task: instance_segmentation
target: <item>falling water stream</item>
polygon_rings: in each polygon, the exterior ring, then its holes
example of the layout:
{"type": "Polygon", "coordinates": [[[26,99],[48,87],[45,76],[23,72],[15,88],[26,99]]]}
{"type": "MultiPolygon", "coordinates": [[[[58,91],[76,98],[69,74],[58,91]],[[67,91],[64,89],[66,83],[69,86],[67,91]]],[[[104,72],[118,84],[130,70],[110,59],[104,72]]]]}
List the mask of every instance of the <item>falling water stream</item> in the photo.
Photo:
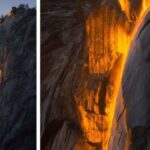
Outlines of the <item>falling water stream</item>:
{"type": "MultiPolygon", "coordinates": [[[[99,10],[97,10],[90,15],[86,22],[87,44],[88,54],[88,60],[89,72],[92,76],[101,77],[97,79],[100,80],[99,81],[94,91],[90,90],[87,91],[88,95],[84,95],[86,96],[91,106],[93,96],[96,104],[94,107],[94,114],[92,118],[88,120],[84,119],[81,123],[84,131],[85,131],[85,136],[87,140],[93,143],[101,143],[101,150],[108,150],[108,142],[110,137],[113,119],[115,110],[116,103],[116,99],[118,94],[123,71],[130,44],[134,36],[133,36],[141,19],[139,19],[143,14],[150,4],[150,2],[145,0],[138,16],[136,16],[137,19],[133,24],[129,17],[130,7],[129,2],[125,0],[120,0],[121,11],[119,8],[113,8],[108,6],[104,6],[99,10]],[[101,124],[101,128],[98,127],[97,124],[101,124]],[[104,93],[104,96],[100,96],[104,93]],[[92,124],[92,119],[94,120],[92,124]]],[[[86,114],[84,113],[83,108],[80,108],[81,115],[85,118],[86,114]]]]}

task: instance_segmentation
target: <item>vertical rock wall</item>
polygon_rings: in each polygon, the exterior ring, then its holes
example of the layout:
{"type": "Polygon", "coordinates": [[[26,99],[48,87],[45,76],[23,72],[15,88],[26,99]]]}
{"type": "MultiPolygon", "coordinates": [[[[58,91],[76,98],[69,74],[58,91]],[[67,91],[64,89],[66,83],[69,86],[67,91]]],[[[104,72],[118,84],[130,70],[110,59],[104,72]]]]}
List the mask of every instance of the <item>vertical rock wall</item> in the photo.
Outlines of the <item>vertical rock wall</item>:
{"type": "Polygon", "coordinates": [[[30,9],[26,10],[21,8],[15,15],[7,16],[1,21],[0,26],[0,111],[0,150],[14,150],[18,149],[23,150],[36,149],[36,88],[36,69],[35,71],[36,65],[36,24],[35,15],[36,17],[35,9],[30,9]]]}
{"type": "Polygon", "coordinates": [[[120,92],[120,96],[118,98],[118,103],[121,107],[121,103],[126,104],[121,108],[125,108],[123,110],[119,109],[119,106],[116,106],[117,110],[114,119],[116,126],[113,127],[112,134],[112,138],[110,142],[112,147],[111,149],[117,150],[122,149],[124,150],[129,149],[129,150],[140,149],[146,150],[150,149],[149,144],[150,146],[149,139],[149,126],[150,120],[149,113],[150,109],[149,102],[149,94],[148,94],[150,89],[149,85],[150,75],[149,64],[150,66],[149,59],[149,45],[150,37],[149,39],[148,34],[150,31],[150,27],[149,23],[150,19],[150,14],[148,11],[144,17],[139,27],[138,28],[130,49],[126,64],[121,87],[122,88],[122,92],[120,92]],[[119,144],[114,144],[118,141],[119,144]],[[126,146],[122,146],[125,145],[126,143],[126,146]]]}

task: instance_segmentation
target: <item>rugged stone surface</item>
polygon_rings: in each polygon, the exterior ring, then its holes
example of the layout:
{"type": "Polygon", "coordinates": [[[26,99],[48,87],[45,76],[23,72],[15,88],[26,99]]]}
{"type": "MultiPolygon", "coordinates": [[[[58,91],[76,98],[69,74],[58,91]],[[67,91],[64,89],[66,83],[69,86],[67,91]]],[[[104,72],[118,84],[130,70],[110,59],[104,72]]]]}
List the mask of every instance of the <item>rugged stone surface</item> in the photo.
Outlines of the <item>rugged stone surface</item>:
{"type": "Polygon", "coordinates": [[[150,131],[150,107],[149,103],[150,95],[150,46],[150,36],[149,38],[150,30],[150,11],[146,16],[134,40],[132,45],[131,50],[127,59],[125,70],[123,78],[123,96],[126,108],[127,108],[126,118],[127,120],[127,126],[131,131],[131,150],[143,148],[141,149],[146,150],[150,149],[150,143],[149,139],[150,135],[149,129],[150,131]]]}
{"type": "Polygon", "coordinates": [[[149,113],[150,109],[149,102],[150,87],[149,83],[150,77],[150,65],[149,61],[150,57],[150,39],[148,35],[149,35],[150,31],[150,12],[145,18],[145,19],[140,27],[138,32],[133,43],[127,59],[123,79],[123,95],[125,103],[125,105],[128,109],[127,110],[127,125],[131,128],[135,126],[143,126],[147,125],[150,120],[149,113]],[[133,111],[133,107],[135,107],[137,111],[133,111]]]}
{"type": "Polygon", "coordinates": [[[106,150],[108,142],[115,104],[117,94],[119,86],[119,81],[121,77],[121,72],[125,54],[128,48],[131,34],[137,18],[140,12],[142,2],[136,3],[137,7],[133,7],[131,3],[131,14],[127,14],[122,5],[117,1],[78,1],[70,2],[66,0],[58,3],[55,1],[42,0],[42,25],[41,29],[42,33],[41,42],[42,40],[41,61],[42,83],[41,87],[42,91],[41,110],[41,143],[42,150],[50,150],[48,149],[59,150],[61,149],[66,150],[106,150]]]}
{"type": "Polygon", "coordinates": [[[15,14],[11,14],[7,15],[1,20],[0,27],[0,88],[0,146],[1,150],[35,150],[36,146],[36,20],[35,18],[36,14],[34,9],[19,9],[15,14]]]}
{"type": "Polygon", "coordinates": [[[150,143],[149,139],[150,135],[149,129],[150,131],[150,107],[149,103],[150,95],[150,63],[149,59],[150,49],[150,40],[149,36],[150,32],[150,12],[148,11],[145,15],[142,22],[138,28],[131,46],[127,59],[122,81],[122,90],[121,90],[117,100],[117,104],[116,108],[117,108],[114,120],[114,125],[112,131],[112,136],[110,140],[110,145],[109,149],[118,150],[125,150],[127,149],[132,150],[136,150],[140,149],[145,150],[150,150],[150,143]]]}

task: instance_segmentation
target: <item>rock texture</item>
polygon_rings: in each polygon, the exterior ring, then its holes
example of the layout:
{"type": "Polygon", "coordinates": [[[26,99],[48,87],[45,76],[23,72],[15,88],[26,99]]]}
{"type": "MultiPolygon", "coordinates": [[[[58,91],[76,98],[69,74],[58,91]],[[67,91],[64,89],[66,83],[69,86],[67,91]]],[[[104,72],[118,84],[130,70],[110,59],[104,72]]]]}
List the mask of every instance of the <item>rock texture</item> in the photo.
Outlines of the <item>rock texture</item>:
{"type": "Polygon", "coordinates": [[[36,24],[35,15],[36,17],[35,9],[28,9],[20,8],[15,13],[10,13],[3,18],[2,19],[0,25],[0,111],[0,150],[36,150],[36,33],[36,24]]]}
{"type": "Polygon", "coordinates": [[[131,132],[131,145],[130,150],[138,149],[143,148],[141,149],[146,150],[150,149],[150,143],[149,139],[150,135],[149,129],[150,131],[150,107],[149,103],[150,95],[150,83],[149,85],[150,79],[150,36],[149,38],[150,30],[150,11],[146,16],[133,42],[131,49],[131,51],[128,56],[125,70],[123,80],[123,96],[126,108],[127,108],[126,118],[127,120],[127,127],[130,128],[131,132]]]}
{"type": "Polygon", "coordinates": [[[125,150],[127,149],[132,150],[136,150],[141,149],[146,150],[150,149],[149,135],[150,119],[149,115],[150,111],[149,101],[150,97],[150,88],[149,84],[150,78],[150,65],[149,58],[150,48],[149,50],[150,44],[150,40],[149,36],[150,28],[150,12],[148,11],[144,16],[138,28],[131,46],[127,59],[122,81],[122,90],[120,90],[120,95],[118,96],[115,116],[114,121],[114,126],[112,130],[112,136],[110,140],[110,149],[117,150],[125,150]],[[115,144],[118,142],[120,144],[115,144]]]}
{"type": "Polygon", "coordinates": [[[41,88],[42,92],[41,109],[41,146],[42,150],[72,150],[105,150],[107,149],[115,106],[116,99],[119,87],[119,83],[123,67],[125,55],[128,49],[130,37],[141,9],[142,9],[142,0],[137,3],[129,3],[130,14],[123,9],[123,4],[116,0],[112,1],[78,1],[70,2],[66,0],[61,2],[44,0],[42,2],[42,24],[41,28],[42,34],[41,40],[42,44],[41,57],[41,77],[42,83],[41,88]],[[137,8],[132,6],[136,4],[137,8]]]}

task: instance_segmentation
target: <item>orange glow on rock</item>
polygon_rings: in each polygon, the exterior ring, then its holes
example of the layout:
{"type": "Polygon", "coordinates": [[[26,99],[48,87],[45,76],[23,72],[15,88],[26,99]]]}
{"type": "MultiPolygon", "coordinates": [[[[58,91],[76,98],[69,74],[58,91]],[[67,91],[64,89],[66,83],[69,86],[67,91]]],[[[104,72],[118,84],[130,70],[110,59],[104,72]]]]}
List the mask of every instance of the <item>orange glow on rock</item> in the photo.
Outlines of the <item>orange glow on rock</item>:
{"type": "Polygon", "coordinates": [[[82,78],[83,80],[78,91],[75,98],[77,103],[80,119],[80,123],[83,134],[86,140],[92,143],[101,143],[102,150],[107,150],[107,147],[109,139],[112,123],[115,106],[115,101],[118,91],[120,83],[124,61],[124,57],[127,52],[129,45],[130,38],[124,30],[123,32],[122,24],[124,24],[123,19],[122,21],[122,16],[118,16],[118,12],[114,9],[110,10],[112,9],[105,7],[97,12],[95,12],[87,19],[86,23],[87,43],[86,47],[88,51],[88,76],[82,74],[82,78]]]}
{"type": "Polygon", "coordinates": [[[149,10],[150,4],[150,0],[144,0],[143,3],[143,9],[141,14],[143,14],[148,8],[149,10]]]}
{"type": "Polygon", "coordinates": [[[127,17],[129,18],[130,14],[130,5],[129,0],[119,0],[119,3],[123,12],[125,12],[127,17]]]}
{"type": "MultiPolygon", "coordinates": [[[[108,144],[112,126],[116,103],[116,99],[118,94],[124,66],[130,45],[134,32],[133,27],[132,32],[128,32],[128,30],[131,26],[129,20],[125,18],[114,9],[108,7],[104,7],[92,13],[86,21],[86,35],[87,37],[86,48],[88,52],[88,61],[87,65],[89,75],[85,76],[83,72],[82,76],[83,80],[77,93],[75,97],[77,103],[81,128],[84,133],[83,134],[86,140],[92,143],[101,143],[102,150],[108,150],[108,144]],[[107,87],[103,88],[105,78],[107,82],[107,87]],[[105,96],[102,96],[102,92],[105,89],[105,96]],[[91,83],[87,83],[87,77],[91,83]],[[105,102],[101,104],[101,101],[105,101],[105,102]],[[91,84],[92,88],[89,86],[91,84]]],[[[120,4],[123,11],[125,12],[128,17],[130,8],[129,4],[127,0],[119,0],[120,4]]],[[[149,0],[148,0],[143,3],[143,7],[141,12],[141,16],[145,10],[149,7],[149,0]]],[[[137,27],[135,25],[135,30],[137,27]]]]}
{"type": "Polygon", "coordinates": [[[14,13],[13,12],[10,12],[6,15],[10,17],[14,16],[14,13]]]}

